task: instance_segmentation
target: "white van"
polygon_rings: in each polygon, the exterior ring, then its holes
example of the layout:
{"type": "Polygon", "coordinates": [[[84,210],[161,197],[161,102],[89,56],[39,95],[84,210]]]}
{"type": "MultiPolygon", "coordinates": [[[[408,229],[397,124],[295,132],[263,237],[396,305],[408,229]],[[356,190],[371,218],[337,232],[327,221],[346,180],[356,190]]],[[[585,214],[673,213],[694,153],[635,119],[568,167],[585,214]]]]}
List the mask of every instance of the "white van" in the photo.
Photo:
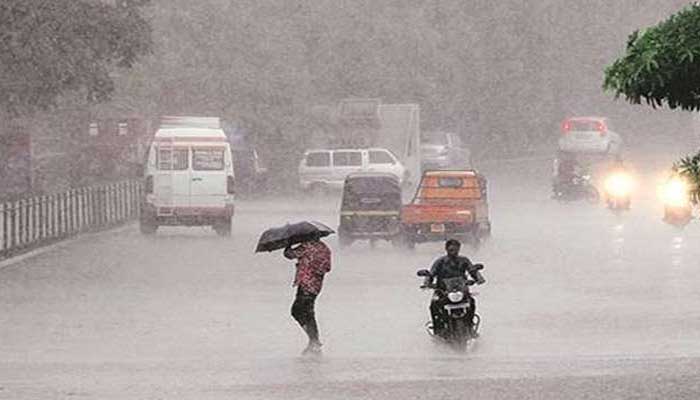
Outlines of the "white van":
{"type": "Polygon", "coordinates": [[[381,148],[369,148],[367,149],[336,149],[332,150],[322,149],[306,151],[298,169],[300,185],[303,190],[316,190],[321,191],[329,189],[341,189],[347,176],[352,173],[361,172],[378,172],[394,174],[402,184],[406,174],[406,170],[395,155],[387,149],[381,148]]]}
{"type": "Polygon", "coordinates": [[[172,226],[178,225],[193,226],[211,225],[219,235],[226,236],[231,234],[231,219],[234,213],[234,175],[232,155],[229,142],[217,118],[187,117],[163,117],[149,150],[145,170],[144,198],[141,206],[140,227],[142,234],[154,234],[159,226],[167,225],[172,226]]]}

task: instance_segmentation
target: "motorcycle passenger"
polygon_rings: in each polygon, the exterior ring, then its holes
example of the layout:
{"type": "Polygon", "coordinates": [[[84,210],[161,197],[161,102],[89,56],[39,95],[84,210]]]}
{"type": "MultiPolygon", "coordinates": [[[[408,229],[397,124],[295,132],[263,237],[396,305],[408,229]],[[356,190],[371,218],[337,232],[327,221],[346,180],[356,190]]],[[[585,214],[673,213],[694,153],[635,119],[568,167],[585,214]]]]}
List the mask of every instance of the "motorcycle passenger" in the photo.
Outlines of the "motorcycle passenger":
{"type": "MultiPolygon", "coordinates": [[[[469,276],[480,284],[486,283],[484,279],[468,258],[459,255],[461,244],[457,239],[451,239],[446,242],[445,247],[447,254],[437,259],[433,264],[430,271],[430,276],[426,279],[425,286],[440,289],[445,289],[443,281],[445,279],[469,276]]],[[[433,327],[433,331],[437,333],[445,328],[444,306],[450,302],[447,298],[440,290],[436,290],[430,305],[431,316],[433,327]]],[[[472,321],[476,310],[476,304],[473,296],[468,296],[470,303],[470,313],[467,317],[469,321],[472,321]]],[[[475,335],[476,331],[471,333],[475,335]]]]}

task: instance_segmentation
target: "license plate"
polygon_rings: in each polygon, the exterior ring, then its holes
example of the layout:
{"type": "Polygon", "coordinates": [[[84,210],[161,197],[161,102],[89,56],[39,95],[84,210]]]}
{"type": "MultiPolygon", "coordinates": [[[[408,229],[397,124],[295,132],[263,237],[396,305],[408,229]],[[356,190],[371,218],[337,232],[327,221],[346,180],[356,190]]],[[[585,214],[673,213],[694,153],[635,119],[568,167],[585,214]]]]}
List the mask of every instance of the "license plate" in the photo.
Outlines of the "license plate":
{"type": "Polygon", "coordinates": [[[432,224],[431,227],[431,232],[436,233],[444,233],[445,231],[445,225],[443,224],[432,224]]]}

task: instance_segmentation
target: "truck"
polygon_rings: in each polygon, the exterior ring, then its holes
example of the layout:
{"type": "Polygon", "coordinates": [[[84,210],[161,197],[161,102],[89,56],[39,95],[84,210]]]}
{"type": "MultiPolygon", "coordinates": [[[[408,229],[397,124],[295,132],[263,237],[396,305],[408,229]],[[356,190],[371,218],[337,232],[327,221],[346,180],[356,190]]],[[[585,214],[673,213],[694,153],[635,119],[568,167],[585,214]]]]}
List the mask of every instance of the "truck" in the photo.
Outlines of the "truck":
{"type": "Polygon", "coordinates": [[[458,238],[478,245],[482,239],[489,237],[491,233],[491,223],[489,217],[486,177],[474,170],[456,170],[452,171],[425,171],[412,201],[402,207],[400,218],[402,229],[402,241],[407,248],[414,248],[416,243],[435,241],[443,241],[450,238],[458,238]]]}
{"type": "Polygon", "coordinates": [[[384,148],[390,150],[399,160],[406,170],[405,176],[400,177],[408,187],[414,188],[420,178],[421,166],[420,141],[420,107],[416,104],[384,104],[379,98],[349,98],[341,100],[337,105],[328,105],[316,106],[312,110],[316,123],[309,141],[314,148],[324,148],[328,149],[343,148],[384,148]]]}

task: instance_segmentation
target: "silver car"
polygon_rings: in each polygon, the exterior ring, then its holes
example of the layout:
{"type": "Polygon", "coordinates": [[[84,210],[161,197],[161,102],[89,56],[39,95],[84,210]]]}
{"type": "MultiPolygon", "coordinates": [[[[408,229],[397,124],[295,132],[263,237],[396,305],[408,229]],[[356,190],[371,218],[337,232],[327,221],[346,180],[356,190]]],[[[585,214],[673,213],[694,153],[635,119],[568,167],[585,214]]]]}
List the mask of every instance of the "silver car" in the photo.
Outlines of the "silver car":
{"type": "Polygon", "coordinates": [[[611,129],[608,119],[603,117],[573,117],[565,120],[562,125],[562,132],[559,142],[559,150],[574,153],[598,153],[614,155],[618,154],[622,151],[623,143],[621,137],[611,129]]]}
{"type": "Polygon", "coordinates": [[[462,146],[461,138],[455,133],[438,131],[436,132],[424,132],[421,137],[421,148],[422,166],[423,170],[446,169],[461,169],[470,167],[470,151],[462,146]]]}

